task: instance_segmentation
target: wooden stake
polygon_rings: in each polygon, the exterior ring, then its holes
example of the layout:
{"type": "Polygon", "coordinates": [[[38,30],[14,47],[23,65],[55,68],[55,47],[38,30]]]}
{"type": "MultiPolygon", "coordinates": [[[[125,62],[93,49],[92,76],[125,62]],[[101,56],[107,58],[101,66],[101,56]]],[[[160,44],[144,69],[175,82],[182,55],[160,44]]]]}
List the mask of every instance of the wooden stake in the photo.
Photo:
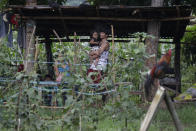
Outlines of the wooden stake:
{"type": "Polygon", "coordinates": [[[34,60],[36,62],[38,57],[39,51],[38,38],[37,36],[36,38],[36,42],[35,46],[36,48],[34,60]]]}
{"type": "Polygon", "coordinates": [[[177,131],[183,131],[184,129],[178,117],[177,113],[173,104],[170,97],[169,96],[167,92],[165,94],[165,102],[170,113],[174,122],[175,126],[177,131]]]}
{"type": "Polygon", "coordinates": [[[53,31],[60,43],[61,46],[62,44],[62,42],[57,32],[53,29],[53,31]]]}
{"type": "Polygon", "coordinates": [[[168,109],[170,113],[175,124],[175,126],[177,130],[178,131],[183,131],[183,127],[180,121],[176,112],[173,104],[170,97],[169,96],[166,91],[167,90],[160,86],[159,86],[155,96],[152,102],[152,103],[149,108],[144,120],[141,125],[140,130],[141,131],[148,131],[148,129],[156,112],[157,112],[158,107],[160,104],[164,96],[164,99],[166,103],[168,109]]]}
{"type": "Polygon", "coordinates": [[[19,93],[17,101],[16,115],[16,120],[17,124],[15,128],[16,131],[19,131],[20,129],[20,118],[19,114],[20,110],[19,107],[20,109],[20,102],[22,94],[22,86],[21,88],[22,84],[20,81],[21,85],[19,87],[19,93]]]}
{"type": "Polygon", "coordinates": [[[82,116],[81,113],[79,119],[80,117],[80,127],[79,131],[82,131],[82,116]]]}
{"type": "MultiPolygon", "coordinates": [[[[112,67],[113,65],[114,66],[115,62],[115,58],[114,54],[115,50],[114,37],[114,30],[113,25],[111,25],[112,39],[112,67]]],[[[113,74],[113,82],[115,85],[115,76],[116,78],[115,68],[113,67],[113,71],[112,70],[113,74]]]]}
{"type": "MultiPolygon", "coordinates": [[[[80,39],[79,37],[78,45],[79,49],[78,53],[79,52],[80,55],[81,46],[80,39]]],[[[81,60],[79,61],[80,63],[80,73],[82,77],[82,69],[81,60]]]]}
{"type": "Polygon", "coordinates": [[[156,112],[157,112],[158,107],[162,100],[165,92],[165,89],[163,87],[159,87],[156,93],[151,105],[150,106],[143,122],[142,123],[139,131],[147,131],[152,121],[153,117],[154,117],[156,112]]]}
{"type": "MultiPolygon", "coordinates": [[[[77,64],[77,55],[78,57],[77,52],[78,54],[77,49],[77,43],[76,39],[77,35],[75,31],[74,33],[74,64],[77,64]]],[[[72,94],[74,98],[75,96],[75,92],[74,94],[75,90],[75,87],[72,88],[72,94]]],[[[76,73],[76,68],[74,66],[74,73],[76,73]]]]}
{"type": "Polygon", "coordinates": [[[37,63],[38,58],[39,50],[38,37],[36,37],[35,51],[35,58],[34,56],[35,65],[34,69],[35,71],[35,73],[38,68],[38,61],[37,63]]]}

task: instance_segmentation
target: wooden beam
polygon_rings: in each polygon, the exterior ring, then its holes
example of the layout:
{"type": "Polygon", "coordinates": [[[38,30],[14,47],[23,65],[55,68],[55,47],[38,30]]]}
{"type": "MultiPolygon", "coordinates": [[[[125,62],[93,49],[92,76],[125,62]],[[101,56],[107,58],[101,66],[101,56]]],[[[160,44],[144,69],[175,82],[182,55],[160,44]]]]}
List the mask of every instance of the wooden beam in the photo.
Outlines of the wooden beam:
{"type": "Polygon", "coordinates": [[[149,19],[133,18],[126,18],[116,17],[118,18],[110,17],[88,17],[72,16],[22,16],[22,19],[31,19],[29,18],[36,20],[80,20],[78,21],[83,20],[89,20],[98,21],[96,20],[103,21],[118,21],[116,22],[120,21],[135,22],[144,22],[161,21],[183,21],[192,19],[196,18],[195,16],[182,17],[166,18],[149,19]]]}
{"type": "MultiPolygon", "coordinates": [[[[67,40],[68,39],[64,39],[60,41],[65,42],[73,42],[74,40],[73,39],[67,40]]],[[[89,39],[80,39],[80,42],[89,42],[91,40],[89,39]]],[[[115,42],[130,42],[130,40],[115,40],[115,42]]],[[[60,42],[56,39],[53,39],[52,42],[60,42]]],[[[45,43],[45,40],[40,40],[40,43],[45,43]]],[[[107,40],[110,42],[112,42],[112,40],[107,40]]]]}
{"type": "MultiPolygon", "coordinates": [[[[122,43],[126,43],[130,42],[130,40],[126,40],[120,39],[116,38],[118,39],[115,39],[115,43],[122,42],[122,43]]],[[[175,44],[175,42],[161,41],[158,42],[161,44],[175,44]]],[[[60,40],[63,42],[72,42],[75,40],[72,39],[68,40],[63,38],[63,39],[60,40]]],[[[196,45],[196,43],[190,43],[184,42],[180,42],[180,44],[187,45],[191,45],[189,44],[196,45]]],[[[80,39],[80,42],[88,42],[91,40],[89,39],[80,39]]],[[[57,39],[51,39],[52,42],[59,42],[59,40],[57,39]]],[[[44,39],[38,41],[41,43],[45,43],[46,41],[47,40],[42,40],[44,39]]],[[[110,42],[112,42],[112,40],[107,40],[110,42]]],[[[133,38],[135,37],[130,37],[133,38]]]]}
{"type": "MultiPolygon", "coordinates": [[[[129,6],[115,5],[111,5],[109,6],[100,6],[98,7],[94,6],[90,6],[89,9],[102,9],[106,10],[111,9],[133,9],[131,10],[138,9],[142,9],[148,11],[152,10],[155,11],[153,10],[161,11],[165,10],[166,11],[173,11],[176,6],[168,7],[161,7],[145,6],[129,6]]],[[[32,10],[35,9],[43,10],[47,9],[46,10],[50,9],[52,10],[53,8],[47,5],[35,5],[31,6],[17,5],[9,5],[8,8],[17,9],[21,9],[19,8],[32,10]]],[[[81,9],[81,7],[79,6],[66,6],[60,5],[60,8],[65,9],[81,9]]],[[[190,6],[178,5],[177,6],[181,8],[185,9],[189,8],[187,9],[191,10],[190,6]]]]}

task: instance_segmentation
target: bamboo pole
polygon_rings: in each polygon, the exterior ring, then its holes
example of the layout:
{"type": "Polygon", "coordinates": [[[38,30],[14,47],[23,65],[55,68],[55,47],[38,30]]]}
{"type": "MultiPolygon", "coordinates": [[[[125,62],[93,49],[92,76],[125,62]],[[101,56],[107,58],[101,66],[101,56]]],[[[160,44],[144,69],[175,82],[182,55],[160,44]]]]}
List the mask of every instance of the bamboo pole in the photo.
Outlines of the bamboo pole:
{"type": "Polygon", "coordinates": [[[114,30],[113,25],[111,25],[112,39],[112,66],[113,78],[113,82],[115,85],[115,76],[116,78],[115,68],[114,63],[115,65],[115,58],[114,53],[115,55],[115,50],[114,37],[114,30]]]}
{"type": "MultiPolygon", "coordinates": [[[[78,58],[77,60],[78,54],[78,53],[77,50],[78,52],[77,47],[77,40],[76,39],[77,35],[75,31],[74,33],[74,64],[77,64],[78,58]]],[[[76,72],[76,71],[77,70],[73,71],[76,72]]]]}
{"type": "MultiPolygon", "coordinates": [[[[15,128],[15,131],[19,131],[20,129],[20,118],[19,114],[20,110],[19,107],[20,109],[20,102],[22,94],[22,89],[21,85],[22,87],[22,83],[19,87],[19,93],[17,102],[16,115],[16,120],[17,124],[15,128]]],[[[20,83],[21,83],[21,82],[20,81],[20,83]]]]}
{"type": "MultiPolygon", "coordinates": [[[[77,36],[76,32],[74,32],[74,64],[77,64],[78,59],[77,61],[78,53],[77,46],[77,42],[76,38],[77,36]]],[[[75,92],[74,94],[75,90],[75,87],[72,88],[72,94],[74,98],[75,96],[75,92]]],[[[76,68],[75,67],[73,71],[74,71],[75,74],[76,72],[76,68]]]]}
{"type": "Polygon", "coordinates": [[[82,131],[82,115],[80,114],[79,120],[80,118],[80,124],[79,122],[80,127],[79,131],[82,131]]]}
{"type": "MultiPolygon", "coordinates": [[[[81,46],[82,46],[80,41],[80,37],[78,43],[79,51],[78,51],[80,55],[81,48],[82,50],[81,46]]],[[[80,73],[82,77],[82,69],[81,60],[78,62],[81,62],[77,64],[80,64],[80,73]]]]}
{"type": "Polygon", "coordinates": [[[38,43],[38,37],[36,37],[36,42],[35,46],[36,48],[34,60],[36,62],[38,58],[39,50],[39,43],[38,45],[39,41],[38,43]]]}
{"type": "Polygon", "coordinates": [[[38,61],[39,49],[39,43],[38,45],[39,41],[38,43],[38,37],[36,37],[35,51],[35,57],[34,58],[35,64],[34,71],[35,69],[35,73],[38,68],[38,63],[37,59],[38,61]]]}

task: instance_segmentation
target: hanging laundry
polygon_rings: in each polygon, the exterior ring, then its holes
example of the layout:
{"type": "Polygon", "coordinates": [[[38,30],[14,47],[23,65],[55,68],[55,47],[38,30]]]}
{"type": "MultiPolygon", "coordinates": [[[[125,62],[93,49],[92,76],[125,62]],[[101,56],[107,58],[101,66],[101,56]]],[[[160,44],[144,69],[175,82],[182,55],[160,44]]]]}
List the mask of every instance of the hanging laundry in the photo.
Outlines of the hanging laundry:
{"type": "Polygon", "coordinates": [[[9,27],[9,23],[5,21],[4,20],[3,18],[5,14],[4,13],[0,13],[0,38],[1,38],[5,37],[8,33],[9,27]]]}
{"type": "Polygon", "coordinates": [[[25,39],[25,27],[22,26],[22,23],[18,29],[17,42],[20,48],[24,48],[22,49],[26,48],[26,46],[25,42],[26,44],[25,39]]]}
{"type": "Polygon", "coordinates": [[[12,24],[10,24],[9,32],[8,35],[8,39],[7,46],[9,47],[13,47],[13,37],[12,24]]]}
{"type": "Polygon", "coordinates": [[[18,24],[17,19],[16,20],[16,15],[15,15],[12,13],[1,13],[0,16],[0,38],[5,37],[7,36],[8,38],[7,46],[9,47],[13,47],[13,36],[12,25],[15,25],[17,28],[18,24]]]}

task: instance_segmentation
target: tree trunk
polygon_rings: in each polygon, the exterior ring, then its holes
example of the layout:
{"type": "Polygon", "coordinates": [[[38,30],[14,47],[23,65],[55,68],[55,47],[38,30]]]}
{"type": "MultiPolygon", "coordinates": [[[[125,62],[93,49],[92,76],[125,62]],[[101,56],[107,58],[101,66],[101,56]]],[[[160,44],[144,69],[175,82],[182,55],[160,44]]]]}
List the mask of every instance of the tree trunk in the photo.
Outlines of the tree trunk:
{"type": "MultiPolygon", "coordinates": [[[[29,19],[29,20],[26,21],[26,47],[24,55],[25,55],[24,58],[25,62],[26,61],[24,65],[25,67],[26,74],[28,74],[33,71],[34,63],[31,61],[34,61],[35,51],[35,38],[33,33],[36,33],[34,32],[35,30],[35,21],[29,19]]],[[[26,5],[30,6],[31,5],[35,5],[37,4],[37,0],[26,0],[26,5]]]]}
{"type": "MultiPolygon", "coordinates": [[[[147,47],[146,50],[147,53],[151,56],[150,58],[146,60],[146,65],[149,69],[153,69],[152,68],[156,63],[157,56],[158,44],[160,33],[160,22],[158,21],[151,21],[153,22],[148,22],[147,33],[151,36],[147,38],[145,43],[147,47]]],[[[163,0],[152,0],[151,2],[151,6],[156,7],[163,6],[163,0]]],[[[150,101],[152,101],[153,98],[155,94],[157,87],[152,87],[150,98],[146,98],[150,101]]],[[[156,83],[157,83],[157,81],[155,81],[156,83]]],[[[156,84],[154,84],[156,85],[158,84],[156,84]]]]}
{"type": "Polygon", "coordinates": [[[26,46],[24,60],[25,58],[25,70],[27,74],[28,74],[33,71],[34,64],[33,60],[34,62],[35,50],[35,38],[33,32],[34,34],[35,28],[35,22],[31,20],[28,20],[26,23],[26,46]]]}

